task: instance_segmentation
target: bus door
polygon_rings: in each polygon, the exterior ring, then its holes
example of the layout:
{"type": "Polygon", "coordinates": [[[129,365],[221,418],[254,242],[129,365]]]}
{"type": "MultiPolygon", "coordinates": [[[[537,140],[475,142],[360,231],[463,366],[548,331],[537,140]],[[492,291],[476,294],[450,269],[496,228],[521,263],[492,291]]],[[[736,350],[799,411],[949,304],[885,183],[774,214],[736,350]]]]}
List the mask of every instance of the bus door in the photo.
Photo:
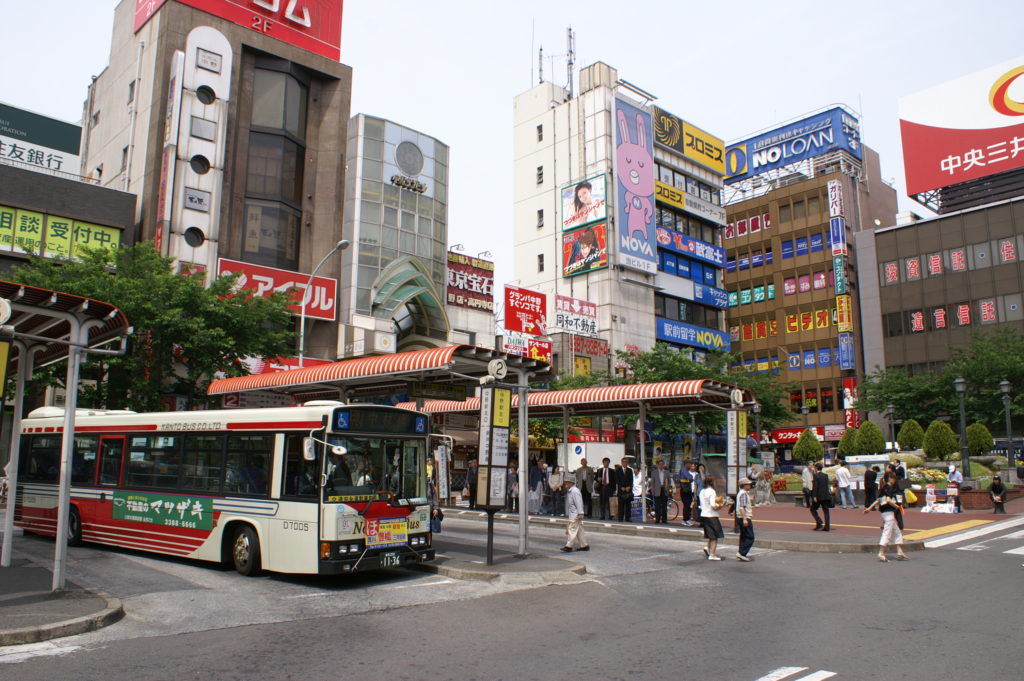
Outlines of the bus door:
{"type": "Polygon", "coordinates": [[[264,566],[271,570],[285,572],[316,572],[320,532],[319,512],[320,506],[320,460],[308,461],[303,457],[303,438],[306,433],[288,433],[284,438],[281,484],[277,514],[268,528],[269,532],[263,555],[264,566]]]}
{"type": "MultiPolygon", "coordinates": [[[[105,435],[100,437],[98,469],[99,473],[99,486],[107,488],[116,488],[120,484],[123,464],[123,457],[126,447],[126,437],[122,435],[105,435]]],[[[101,507],[101,516],[105,519],[110,519],[113,499],[112,489],[102,490],[100,495],[101,507]]]]}

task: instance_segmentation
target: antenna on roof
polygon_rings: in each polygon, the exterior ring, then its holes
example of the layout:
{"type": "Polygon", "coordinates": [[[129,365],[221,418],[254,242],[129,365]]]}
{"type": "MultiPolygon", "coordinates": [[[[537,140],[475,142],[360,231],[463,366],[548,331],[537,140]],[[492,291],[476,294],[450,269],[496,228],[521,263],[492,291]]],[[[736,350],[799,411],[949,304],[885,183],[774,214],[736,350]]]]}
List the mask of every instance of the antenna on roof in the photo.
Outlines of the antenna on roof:
{"type": "Polygon", "coordinates": [[[538,51],[538,84],[542,83],[544,82],[543,67],[543,46],[541,45],[538,51]]]}
{"type": "Polygon", "coordinates": [[[568,82],[567,87],[568,95],[568,99],[573,99],[573,81],[574,71],[575,49],[575,36],[571,26],[567,28],[567,72],[568,82]]]}

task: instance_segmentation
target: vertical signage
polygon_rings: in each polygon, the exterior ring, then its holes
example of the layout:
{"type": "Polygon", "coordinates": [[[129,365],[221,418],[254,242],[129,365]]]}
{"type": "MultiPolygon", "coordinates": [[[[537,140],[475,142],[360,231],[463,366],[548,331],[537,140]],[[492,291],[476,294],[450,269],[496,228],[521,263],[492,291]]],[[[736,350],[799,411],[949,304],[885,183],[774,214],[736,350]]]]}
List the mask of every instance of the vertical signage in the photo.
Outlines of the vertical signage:
{"type": "Polygon", "coordinates": [[[836,300],[837,320],[836,325],[839,333],[852,332],[853,328],[852,298],[848,293],[841,295],[837,295],[836,300]]]}
{"type": "Polygon", "coordinates": [[[503,508],[506,500],[506,478],[508,461],[511,405],[511,389],[485,385],[481,390],[481,402],[477,483],[476,490],[478,506],[503,508]]]}
{"type": "Polygon", "coordinates": [[[853,338],[852,333],[838,333],[839,351],[838,363],[841,370],[847,371],[851,371],[855,369],[855,356],[853,338]]]}
{"type": "Polygon", "coordinates": [[[617,204],[615,232],[619,249],[619,265],[654,274],[657,270],[657,255],[655,249],[655,217],[654,204],[655,184],[651,114],[621,99],[616,99],[617,136],[615,141],[616,149],[616,198],[617,204]]]}
{"type": "Polygon", "coordinates": [[[841,255],[835,255],[833,258],[834,284],[836,294],[841,295],[847,293],[846,268],[845,257],[841,255]]]}

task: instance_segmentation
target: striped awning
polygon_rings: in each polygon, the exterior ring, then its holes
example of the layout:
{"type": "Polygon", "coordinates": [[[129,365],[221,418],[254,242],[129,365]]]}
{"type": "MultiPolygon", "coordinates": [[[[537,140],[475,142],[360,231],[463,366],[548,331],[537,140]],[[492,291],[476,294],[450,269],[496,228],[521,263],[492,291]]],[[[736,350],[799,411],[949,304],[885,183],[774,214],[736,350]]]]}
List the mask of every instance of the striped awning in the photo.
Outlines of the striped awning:
{"type": "MultiPolygon", "coordinates": [[[[732,392],[736,386],[708,379],[596,387],[560,391],[532,392],[528,395],[528,413],[530,418],[546,418],[561,417],[565,408],[572,416],[637,413],[639,404],[643,403],[648,414],[699,411],[717,408],[728,409],[732,404],[732,392]]],[[[427,400],[420,411],[437,414],[445,413],[470,415],[479,413],[480,398],[470,398],[464,402],[440,400],[427,400]]],[[[755,400],[750,390],[741,389],[743,406],[751,406],[755,400]]],[[[416,410],[416,403],[406,402],[396,406],[416,410]]],[[[512,409],[518,408],[518,394],[512,394],[512,409]]]]}
{"type": "Polygon", "coordinates": [[[265,390],[289,394],[313,394],[344,389],[349,395],[373,392],[404,391],[408,381],[429,381],[441,384],[476,385],[476,378],[487,375],[487,364],[491,359],[503,358],[510,368],[519,368],[535,373],[545,373],[549,368],[547,363],[522,357],[509,356],[499,351],[467,345],[454,345],[400,353],[363,357],[287,371],[221,379],[211,383],[208,390],[209,395],[265,390]]]}

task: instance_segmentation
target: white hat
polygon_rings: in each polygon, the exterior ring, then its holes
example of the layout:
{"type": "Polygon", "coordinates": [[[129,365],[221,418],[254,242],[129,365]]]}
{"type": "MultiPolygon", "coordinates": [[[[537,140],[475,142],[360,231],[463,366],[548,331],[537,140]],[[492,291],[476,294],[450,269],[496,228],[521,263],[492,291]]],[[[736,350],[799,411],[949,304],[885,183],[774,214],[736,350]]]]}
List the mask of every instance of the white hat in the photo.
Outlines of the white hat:
{"type": "Polygon", "coordinates": [[[563,483],[569,482],[576,483],[576,477],[575,473],[567,473],[563,475],[563,483]]]}
{"type": "Polygon", "coordinates": [[[955,464],[950,464],[948,468],[948,472],[951,473],[955,472],[956,468],[955,464]]]}
{"type": "Polygon", "coordinates": [[[743,477],[738,481],[738,485],[740,486],[747,485],[753,485],[753,482],[747,477],[743,477]]]}

